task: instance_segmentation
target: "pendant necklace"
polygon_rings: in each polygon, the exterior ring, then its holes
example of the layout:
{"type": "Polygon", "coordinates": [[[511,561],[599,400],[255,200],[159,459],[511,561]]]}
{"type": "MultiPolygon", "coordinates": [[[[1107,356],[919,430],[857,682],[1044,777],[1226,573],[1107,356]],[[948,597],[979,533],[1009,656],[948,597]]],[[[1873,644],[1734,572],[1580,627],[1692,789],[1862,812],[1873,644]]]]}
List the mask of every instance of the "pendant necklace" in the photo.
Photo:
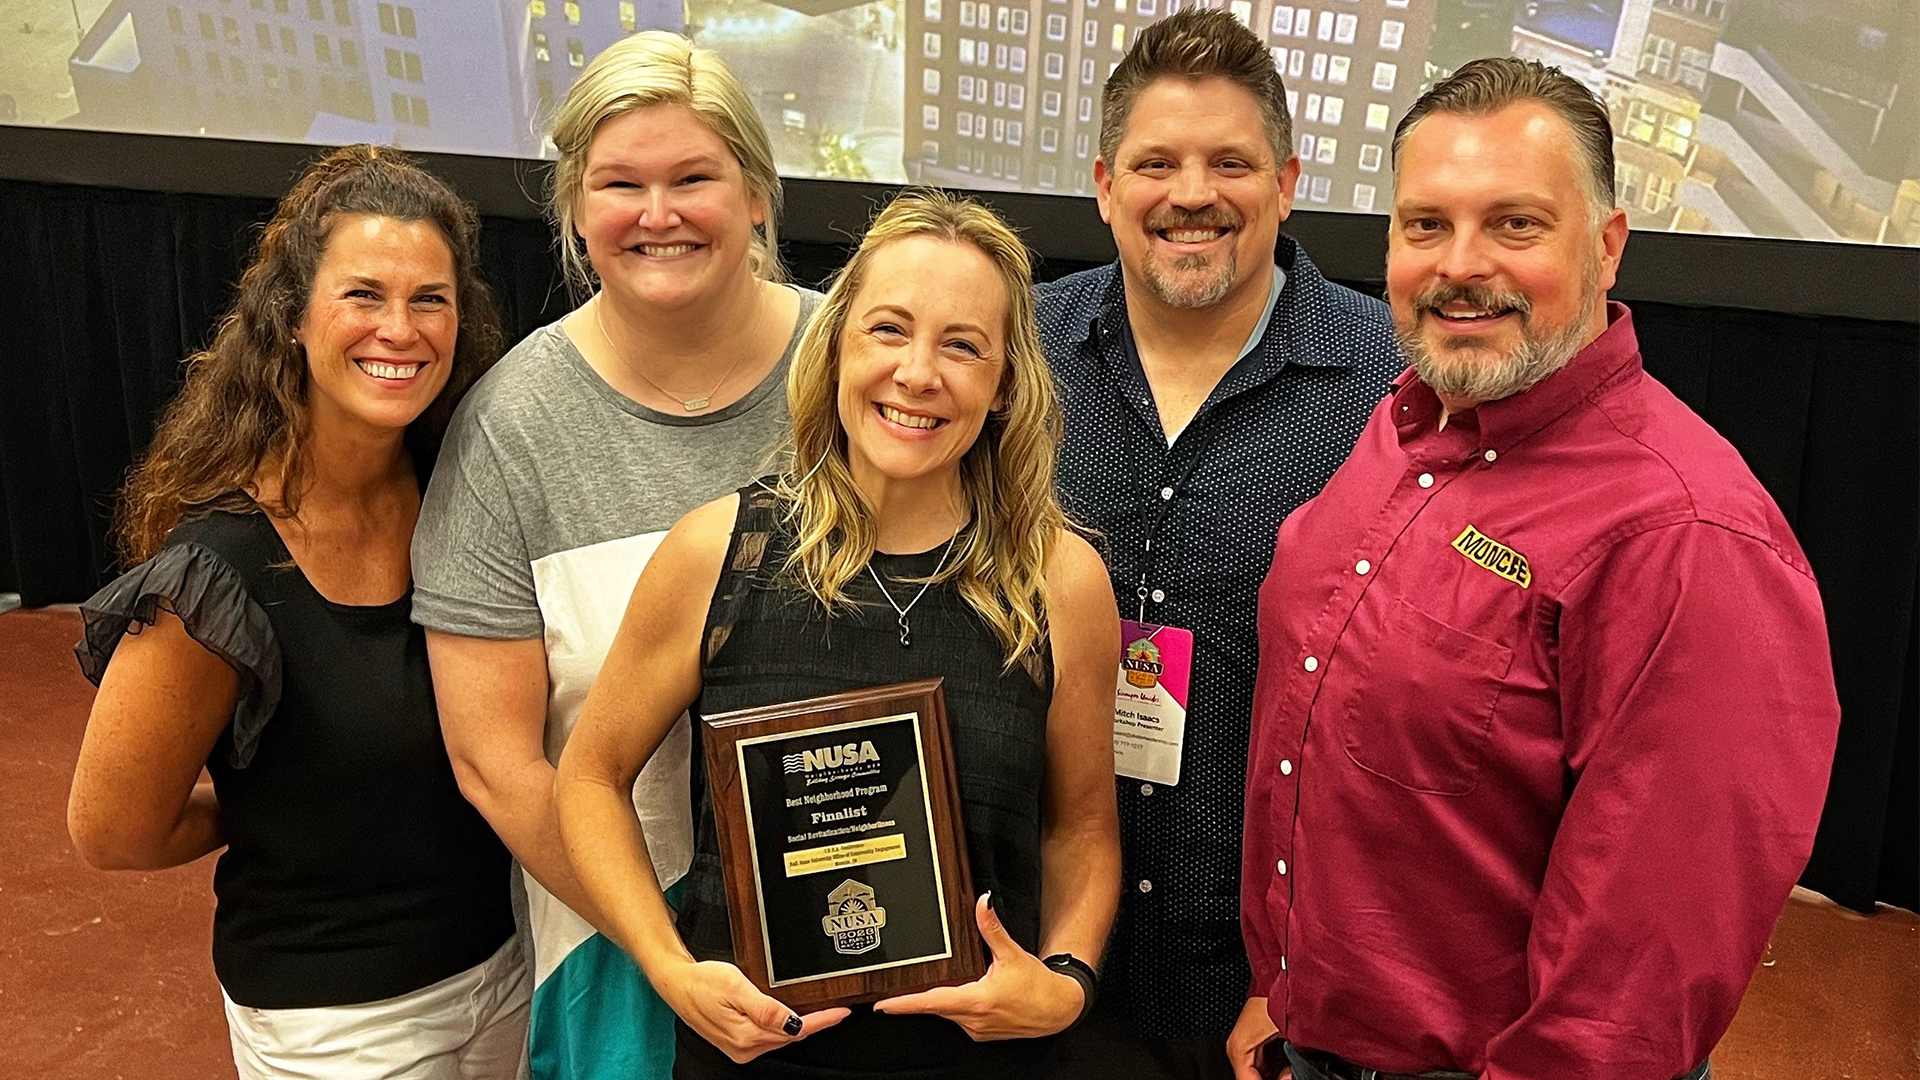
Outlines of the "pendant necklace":
{"type": "Polygon", "coordinates": [[[870,575],[890,606],[896,612],[902,647],[911,647],[911,629],[909,621],[909,612],[925,594],[942,570],[961,529],[957,528],[950,538],[934,571],[916,594],[904,607],[897,603],[874,568],[871,559],[867,566],[870,575]]]}
{"type": "Polygon", "coordinates": [[[692,413],[708,408],[713,395],[721,389],[736,371],[744,357],[744,352],[737,356],[720,380],[705,394],[690,398],[683,398],[663,387],[630,362],[613,342],[604,325],[602,318],[600,300],[596,298],[594,304],[594,316],[597,328],[613,353],[629,371],[638,376],[650,386],[663,395],[680,402],[686,412],[692,413]]]}

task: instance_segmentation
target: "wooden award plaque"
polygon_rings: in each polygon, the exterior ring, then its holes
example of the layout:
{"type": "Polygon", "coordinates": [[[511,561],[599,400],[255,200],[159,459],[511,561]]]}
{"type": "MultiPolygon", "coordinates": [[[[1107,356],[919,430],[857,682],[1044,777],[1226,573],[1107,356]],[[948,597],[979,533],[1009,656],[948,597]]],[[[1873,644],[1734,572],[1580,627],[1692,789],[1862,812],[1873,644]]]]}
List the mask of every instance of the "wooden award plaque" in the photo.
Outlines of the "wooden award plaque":
{"type": "Polygon", "coordinates": [[[862,1002],[978,979],[987,968],[974,917],[974,898],[941,679],[931,679],[710,716],[702,726],[708,779],[715,814],[736,963],[757,987],[799,1012],[862,1002]]]}

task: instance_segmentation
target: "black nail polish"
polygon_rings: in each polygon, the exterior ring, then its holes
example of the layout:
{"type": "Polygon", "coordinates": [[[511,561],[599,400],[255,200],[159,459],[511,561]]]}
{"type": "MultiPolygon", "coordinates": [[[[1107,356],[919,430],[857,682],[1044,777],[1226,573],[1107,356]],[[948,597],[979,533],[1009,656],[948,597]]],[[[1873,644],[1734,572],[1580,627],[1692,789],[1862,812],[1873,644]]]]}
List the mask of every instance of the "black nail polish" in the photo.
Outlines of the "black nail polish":
{"type": "Polygon", "coordinates": [[[798,1036],[803,1028],[803,1023],[800,1017],[796,1015],[789,1015],[783,1026],[783,1030],[787,1036],[798,1036]]]}

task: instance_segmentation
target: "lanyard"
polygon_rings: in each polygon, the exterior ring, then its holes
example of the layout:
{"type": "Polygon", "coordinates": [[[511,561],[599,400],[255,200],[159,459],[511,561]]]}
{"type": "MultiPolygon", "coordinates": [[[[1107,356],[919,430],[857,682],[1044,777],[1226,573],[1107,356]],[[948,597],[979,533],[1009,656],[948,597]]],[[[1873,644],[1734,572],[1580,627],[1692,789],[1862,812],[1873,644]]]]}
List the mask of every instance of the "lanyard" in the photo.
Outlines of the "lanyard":
{"type": "MultiPolygon", "coordinates": [[[[1136,562],[1139,572],[1136,594],[1138,605],[1138,622],[1145,623],[1145,606],[1149,595],[1148,582],[1157,556],[1155,543],[1161,528],[1171,512],[1174,501],[1184,490],[1200,462],[1210,450],[1218,430],[1218,424],[1209,423],[1204,433],[1196,435],[1198,441],[1187,461],[1170,485],[1164,485],[1162,490],[1150,490],[1150,508],[1143,513],[1146,518],[1144,542],[1136,562]],[[1163,494],[1169,488],[1172,495],[1163,494]]],[[[1184,433],[1191,432],[1207,410],[1205,403],[1190,421],[1184,433]]],[[[1171,452],[1178,446],[1180,440],[1177,436],[1171,452]]]]}

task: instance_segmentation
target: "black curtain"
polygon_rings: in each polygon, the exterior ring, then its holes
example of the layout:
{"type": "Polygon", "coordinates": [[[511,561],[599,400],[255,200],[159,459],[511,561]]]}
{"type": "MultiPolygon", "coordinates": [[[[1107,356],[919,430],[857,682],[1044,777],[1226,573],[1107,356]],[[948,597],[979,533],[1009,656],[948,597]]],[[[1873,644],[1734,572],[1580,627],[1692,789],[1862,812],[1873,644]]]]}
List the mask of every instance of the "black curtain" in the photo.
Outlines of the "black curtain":
{"type": "MultiPolygon", "coordinates": [[[[1821,581],[1844,720],[1824,819],[1803,883],[1852,908],[1869,911],[1877,900],[1920,909],[1915,671],[1920,631],[1920,326],[1642,303],[1632,305],[1648,368],[1738,448],[1791,521],[1821,581]]],[[[113,572],[107,528],[114,493],[178,384],[181,358],[205,344],[271,205],[263,200],[0,182],[0,250],[10,262],[12,287],[0,290],[0,324],[12,328],[0,346],[0,591],[18,591],[28,607],[83,599],[113,572]]],[[[483,225],[483,272],[495,289],[510,342],[568,310],[547,227],[536,221],[490,217],[483,225]]],[[[787,244],[782,250],[794,279],[818,284],[845,258],[842,245],[787,244]]],[[[1049,278],[1084,265],[1055,261],[1040,267],[1049,278]]]]}

